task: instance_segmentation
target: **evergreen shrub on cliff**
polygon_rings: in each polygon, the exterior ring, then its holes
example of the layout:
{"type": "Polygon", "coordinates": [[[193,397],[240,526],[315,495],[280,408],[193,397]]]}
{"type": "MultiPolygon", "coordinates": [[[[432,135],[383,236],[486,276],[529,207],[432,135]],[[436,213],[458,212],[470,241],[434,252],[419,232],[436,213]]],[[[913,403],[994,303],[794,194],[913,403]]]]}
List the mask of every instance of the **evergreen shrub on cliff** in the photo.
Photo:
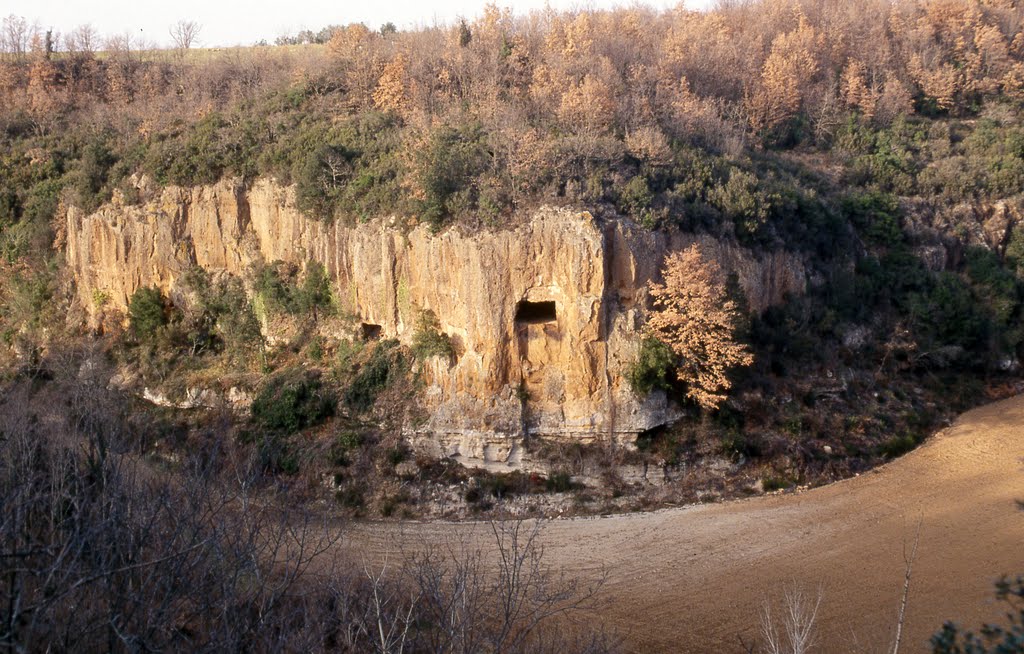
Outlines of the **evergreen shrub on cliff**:
{"type": "Polygon", "coordinates": [[[144,340],[153,338],[156,334],[157,330],[168,322],[164,299],[160,290],[155,287],[139,287],[131,297],[129,305],[129,315],[130,327],[137,338],[144,340]]]}
{"type": "Polygon", "coordinates": [[[449,336],[441,331],[439,320],[433,310],[424,310],[418,318],[411,348],[412,354],[421,361],[434,356],[450,358],[455,354],[454,348],[449,336]]]}
{"type": "Polygon", "coordinates": [[[372,408],[379,394],[407,372],[408,364],[403,356],[397,340],[389,339],[378,343],[367,360],[359,368],[343,396],[344,403],[356,411],[364,412],[372,408]]]}
{"type": "Polygon", "coordinates": [[[251,415],[255,423],[264,429],[285,434],[292,434],[320,423],[334,413],[336,401],[332,393],[324,387],[318,374],[300,369],[288,369],[276,374],[265,381],[253,401],[251,408],[251,415]]]}
{"type": "Polygon", "coordinates": [[[669,390],[671,386],[671,375],[674,369],[676,358],[669,346],[652,336],[647,336],[641,342],[639,353],[637,359],[629,369],[627,373],[627,377],[634,392],[642,396],[646,395],[656,389],[669,390]]]}

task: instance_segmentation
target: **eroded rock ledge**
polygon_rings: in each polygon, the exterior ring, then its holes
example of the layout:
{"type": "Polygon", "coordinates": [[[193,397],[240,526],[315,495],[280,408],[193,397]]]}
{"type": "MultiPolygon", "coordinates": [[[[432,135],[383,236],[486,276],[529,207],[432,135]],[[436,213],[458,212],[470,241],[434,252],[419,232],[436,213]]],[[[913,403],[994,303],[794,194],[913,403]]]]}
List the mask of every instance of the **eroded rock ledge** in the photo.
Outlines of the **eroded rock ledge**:
{"type": "Polygon", "coordinates": [[[431,418],[411,435],[422,448],[490,461],[516,461],[524,434],[580,440],[627,439],[672,419],[675,411],[660,392],[637,399],[624,377],[638,350],[647,281],[655,274],[665,252],[699,240],[707,254],[736,274],[754,312],[778,302],[788,293],[802,293],[806,283],[804,267],[796,257],[783,252],[759,254],[706,237],[649,233],[621,221],[601,223],[585,212],[545,208],[514,228],[465,234],[454,228],[435,235],[424,226],[405,232],[383,218],[354,226],[328,224],[304,217],[295,207],[293,190],[262,179],[248,187],[232,181],[192,189],[170,188],[145,206],[124,206],[114,201],[89,216],[71,208],[67,214],[66,256],[82,306],[97,320],[94,298],[101,293],[111,307],[124,309],[137,287],[155,285],[174,297],[177,280],[192,266],[244,276],[255,262],[281,260],[301,265],[312,259],[324,264],[345,309],[354,312],[369,330],[408,342],[420,310],[433,309],[459,354],[454,361],[430,360],[425,367],[427,387],[422,399],[431,418]]]}

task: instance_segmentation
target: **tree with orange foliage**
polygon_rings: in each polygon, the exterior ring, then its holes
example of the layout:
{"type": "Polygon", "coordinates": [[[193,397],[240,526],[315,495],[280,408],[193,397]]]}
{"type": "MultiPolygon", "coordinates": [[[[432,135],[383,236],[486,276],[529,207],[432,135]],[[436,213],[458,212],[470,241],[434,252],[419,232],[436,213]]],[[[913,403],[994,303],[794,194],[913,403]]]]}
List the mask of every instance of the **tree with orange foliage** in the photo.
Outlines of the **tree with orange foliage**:
{"type": "Polygon", "coordinates": [[[874,116],[880,93],[877,89],[871,86],[866,79],[865,68],[863,64],[856,60],[851,60],[841,74],[840,88],[841,94],[848,105],[857,109],[865,119],[871,120],[874,116]]]}
{"type": "Polygon", "coordinates": [[[407,90],[408,81],[407,76],[407,60],[403,54],[399,54],[386,64],[379,78],[377,87],[373,94],[374,104],[383,111],[389,111],[402,115],[407,111],[409,102],[407,90]]]}
{"type": "Polygon", "coordinates": [[[819,70],[817,55],[823,48],[821,36],[810,24],[802,13],[797,13],[798,23],[796,29],[778,36],[773,40],[770,53],[764,63],[761,75],[762,90],[753,100],[753,126],[758,129],[773,127],[798,114],[812,80],[819,70]]]}
{"type": "Polygon", "coordinates": [[[694,244],[686,250],[670,254],[666,259],[663,271],[664,283],[650,282],[649,288],[653,301],[653,309],[648,318],[648,326],[653,336],[667,345],[678,358],[675,377],[687,386],[686,396],[705,409],[715,409],[724,401],[731,384],[726,373],[734,367],[751,365],[753,357],[746,346],[736,341],[735,334],[739,316],[735,302],[728,299],[723,274],[717,263],[704,257],[698,245],[694,244]]]}
{"type": "Polygon", "coordinates": [[[28,86],[28,94],[33,115],[37,117],[48,117],[60,108],[60,100],[57,95],[58,70],[50,59],[40,56],[34,63],[30,70],[28,86]]]}

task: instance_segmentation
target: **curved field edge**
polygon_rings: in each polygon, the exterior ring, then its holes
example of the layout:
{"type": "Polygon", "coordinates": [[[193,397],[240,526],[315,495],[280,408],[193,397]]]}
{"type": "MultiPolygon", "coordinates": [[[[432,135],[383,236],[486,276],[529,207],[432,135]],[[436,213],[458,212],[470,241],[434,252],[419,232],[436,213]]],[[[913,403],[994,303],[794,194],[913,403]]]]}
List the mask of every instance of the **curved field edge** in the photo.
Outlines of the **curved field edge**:
{"type": "MultiPolygon", "coordinates": [[[[891,648],[906,562],[920,521],[920,545],[913,566],[902,651],[925,651],[928,639],[948,618],[969,625],[1000,619],[1002,609],[992,601],[992,582],[1000,576],[1024,570],[1024,522],[1014,502],[1024,496],[1024,395],[973,409],[908,455],[865,474],[805,492],[599,518],[549,519],[542,532],[546,563],[568,575],[591,581],[605,575],[600,612],[603,623],[619,633],[632,651],[741,651],[740,638],[749,643],[757,637],[759,611],[765,600],[777,600],[785,587],[822,588],[823,598],[818,621],[818,643],[822,652],[880,651],[891,648]]],[[[430,523],[350,525],[347,546],[371,555],[395,550],[396,543],[419,544],[476,538],[487,548],[487,526],[483,523],[430,523]]]]}

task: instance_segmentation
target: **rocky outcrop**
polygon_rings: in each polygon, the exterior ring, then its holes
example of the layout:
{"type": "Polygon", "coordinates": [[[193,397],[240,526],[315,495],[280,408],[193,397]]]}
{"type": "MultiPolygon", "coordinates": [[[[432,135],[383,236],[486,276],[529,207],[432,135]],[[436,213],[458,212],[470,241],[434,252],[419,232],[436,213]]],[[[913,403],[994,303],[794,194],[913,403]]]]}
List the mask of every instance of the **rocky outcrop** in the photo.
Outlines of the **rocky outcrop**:
{"type": "MultiPolygon", "coordinates": [[[[623,378],[638,349],[647,281],[655,274],[665,251],[686,246],[695,236],[652,234],[620,221],[601,223],[585,212],[546,208],[512,229],[464,233],[454,228],[435,235],[423,226],[404,231],[392,221],[380,219],[353,226],[325,223],[306,218],[296,210],[292,190],[263,179],[250,187],[226,181],[211,187],[166,189],[158,199],[143,206],[108,205],[91,215],[68,211],[66,256],[81,302],[97,321],[96,297],[121,310],[138,286],[157,285],[174,296],[177,281],[192,265],[245,276],[254,262],[281,260],[303,265],[312,259],[324,264],[342,304],[370,329],[408,342],[420,310],[433,309],[458,352],[453,360],[430,359],[425,366],[426,389],[422,397],[431,417],[413,436],[426,448],[489,460],[515,460],[523,434],[590,440],[628,438],[672,419],[674,410],[661,393],[637,399],[623,378]]],[[[755,312],[805,288],[805,272],[798,259],[781,252],[761,255],[707,238],[700,239],[705,252],[736,273],[755,312]]]]}

